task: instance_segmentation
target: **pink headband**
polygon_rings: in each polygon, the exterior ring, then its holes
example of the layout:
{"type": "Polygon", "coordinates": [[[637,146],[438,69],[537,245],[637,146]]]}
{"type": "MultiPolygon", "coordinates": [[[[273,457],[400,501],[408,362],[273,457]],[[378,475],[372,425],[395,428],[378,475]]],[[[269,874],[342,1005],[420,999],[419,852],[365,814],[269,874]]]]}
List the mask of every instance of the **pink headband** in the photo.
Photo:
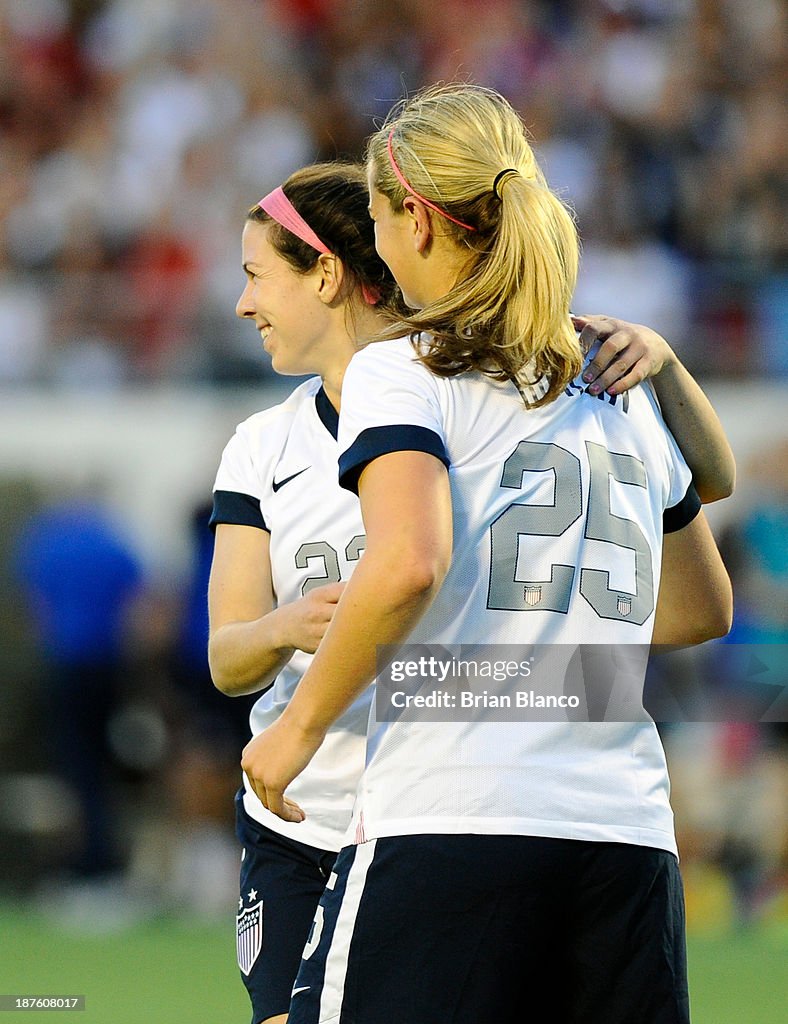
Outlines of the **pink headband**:
{"type": "MultiPolygon", "coordinates": [[[[260,200],[257,205],[276,221],[303,241],[322,254],[333,255],[330,250],[318,237],[308,224],[300,215],[287,197],[282,187],[278,187],[260,200]]],[[[374,306],[380,301],[380,290],[375,287],[362,283],[361,289],[363,297],[367,304],[374,306]]]]}
{"type": "Polygon", "coordinates": [[[327,248],[296,210],[285,194],[282,188],[278,187],[260,200],[257,204],[276,221],[302,240],[322,254],[332,255],[331,251],[327,248]]]}
{"type": "Polygon", "coordinates": [[[441,208],[415,191],[405,178],[397,164],[393,153],[392,140],[394,129],[392,129],[388,136],[387,149],[390,162],[393,170],[401,185],[412,195],[441,216],[458,225],[470,231],[475,232],[476,228],[457,219],[441,208]]]}

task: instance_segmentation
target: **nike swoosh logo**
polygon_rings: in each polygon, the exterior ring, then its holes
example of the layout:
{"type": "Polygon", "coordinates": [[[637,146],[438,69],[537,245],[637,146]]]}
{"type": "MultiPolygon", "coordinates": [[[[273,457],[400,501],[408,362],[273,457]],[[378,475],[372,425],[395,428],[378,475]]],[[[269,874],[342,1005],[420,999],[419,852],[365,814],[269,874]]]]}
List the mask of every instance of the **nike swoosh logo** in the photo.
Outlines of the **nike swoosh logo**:
{"type": "Polygon", "coordinates": [[[303,467],[305,468],[279,481],[272,481],[272,488],[275,493],[282,487],[300,475],[311,467],[303,467]]]}
{"type": "Polygon", "coordinates": [[[293,989],[291,994],[291,998],[302,992],[309,991],[311,986],[304,986],[293,989]]]}

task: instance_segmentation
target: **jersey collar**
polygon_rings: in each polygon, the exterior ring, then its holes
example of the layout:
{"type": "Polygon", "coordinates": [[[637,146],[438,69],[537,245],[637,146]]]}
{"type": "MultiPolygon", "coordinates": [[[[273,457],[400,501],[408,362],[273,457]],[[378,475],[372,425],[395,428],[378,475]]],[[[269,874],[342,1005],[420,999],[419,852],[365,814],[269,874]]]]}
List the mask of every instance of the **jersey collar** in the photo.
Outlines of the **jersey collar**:
{"type": "Polygon", "coordinates": [[[322,385],[315,396],[315,402],[316,410],[321,421],[326,428],[336,441],[338,437],[338,429],[339,417],[336,410],[330,401],[322,385]]]}

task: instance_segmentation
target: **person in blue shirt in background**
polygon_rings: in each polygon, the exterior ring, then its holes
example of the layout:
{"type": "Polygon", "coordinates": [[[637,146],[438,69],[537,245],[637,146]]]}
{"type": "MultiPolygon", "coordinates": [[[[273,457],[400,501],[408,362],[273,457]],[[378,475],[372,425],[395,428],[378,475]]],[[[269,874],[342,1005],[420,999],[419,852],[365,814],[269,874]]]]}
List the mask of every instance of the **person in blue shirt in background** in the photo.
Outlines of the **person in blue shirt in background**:
{"type": "Polygon", "coordinates": [[[124,658],[124,635],[128,613],[143,584],[143,572],[138,556],[101,504],[90,497],[60,499],[33,514],[23,529],[16,546],[15,571],[30,612],[46,668],[43,678],[43,709],[42,736],[49,745],[54,769],[69,786],[78,802],[81,818],[74,847],[67,852],[64,867],[80,879],[93,879],[116,870],[120,863],[110,824],[109,761],[106,729],[119,696],[119,684],[124,658]]]}

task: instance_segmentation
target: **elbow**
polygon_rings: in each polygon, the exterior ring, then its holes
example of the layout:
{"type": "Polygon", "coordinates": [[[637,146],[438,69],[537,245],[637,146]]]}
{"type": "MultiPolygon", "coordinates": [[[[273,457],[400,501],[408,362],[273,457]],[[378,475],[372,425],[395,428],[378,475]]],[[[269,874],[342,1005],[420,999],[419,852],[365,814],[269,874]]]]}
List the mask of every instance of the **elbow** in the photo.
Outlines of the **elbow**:
{"type": "Polygon", "coordinates": [[[398,575],[399,588],[404,599],[408,600],[419,601],[432,599],[438,592],[443,582],[448,568],[437,562],[431,563],[421,563],[408,566],[402,566],[398,575]]]}
{"type": "Polygon", "coordinates": [[[712,624],[710,639],[719,638],[726,636],[730,633],[733,623],[733,602],[731,597],[730,601],[723,607],[719,610],[712,624]]]}
{"type": "MultiPolygon", "coordinates": [[[[394,591],[393,596],[399,606],[428,604],[435,597],[442,585],[449,567],[450,555],[443,557],[439,554],[432,554],[428,556],[396,558],[392,564],[389,577],[394,591]]],[[[380,578],[386,578],[386,574],[382,573],[380,578]]]]}
{"type": "Polygon", "coordinates": [[[727,591],[719,596],[716,601],[710,603],[706,606],[703,620],[698,625],[698,637],[693,643],[701,643],[726,636],[731,630],[733,622],[733,598],[730,586],[727,591]]]}
{"type": "Polygon", "coordinates": [[[723,472],[719,473],[714,480],[698,483],[696,480],[696,489],[702,504],[708,504],[728,498],[734,493],[736,482],[736,475],[735,464],[731,463],[723,472]]]}
{"type": "Polygon", "coordinates": [[[226,696],[231,697],[238,695],[239,691],[234,685],[232,681],[221,677],[217,677],[213,672],[211,673],[214,686],[219,692],[226,696]]]}
{"type": "Polygon", "coordinates": [[[660,615],[654,631],[653,643],[658,647],[693,647],[725,636],[731,631],[733,620],[733,605],[732,592],[728,583],[726,587],[719,585],[690,606],[685,605],[678,609],[672,609],[668,615],[660,615]]]}
{"type": "Polygon", "coordinates": [[[710,504],[724,499],[729,497],[734,493],[735,487],[735,476],[723,481],[719,481],[711,485],[696,487],[700,500],[702,504],[710,504]]]}
{"type": "Polygon", "coordinates": [[[719,596],[715,603],[714,628],[713,639],[725,636],[729,633],[733,625],[734,609],[734,601],[732,583],[727,573],[723,568],[722,573],[723,577],[718,588],[719,596]]]}
{"type": "Polygon", "coordinates": [[[208,638],[207,659],[211,680],[215,688],[220,692],[226,695],[231,695],[233,691],[232,682],[224,664],[224,660],[221,656],[221,647],[213,631],[208,638]]]}
{"type": "Polygon", "coordinates": [[[211,678],[214,686],[221,693],[228,696],[233,696],[238,692],[237,681],[211,658],[209,653],[209,666],[211,678]]]}
{"type": "Polygon", "coordinates": [[[434,597],[441,588],[451,565],[452,553],[452,545],[449,539],[446,544],[434,552],[430,558],[425,559],[422,582],[425,594],[434,597]]]}
{"type": "Polygon", "coordinates": [[[209,642],[208,653],[208,661],[211,678],[214,686],[218,691],[227,696],[232,697],[246,694],[253,691],[255,680],[245,677],[231,666],[226,664],[225,660],[213,644],[209,642]]]}
{"type": "Polygon", "coordinates": [[[690,637],[687,642],[689,646],[696,646],[712,640],[721,638],[725,636],[730,632],[732,622],[724,620],[724,616],[713,620],[709,620],[698,626],[694,635],[690,637]]]}
{"type": "Polygon", "coordinates": [[[215,688],[224,695],[230,697],[246,696],[255,693],[259,693],[270,687],[271,682],[251,674],[244,675],[222,672],[209,664],[211,677],[215,688]]]}

